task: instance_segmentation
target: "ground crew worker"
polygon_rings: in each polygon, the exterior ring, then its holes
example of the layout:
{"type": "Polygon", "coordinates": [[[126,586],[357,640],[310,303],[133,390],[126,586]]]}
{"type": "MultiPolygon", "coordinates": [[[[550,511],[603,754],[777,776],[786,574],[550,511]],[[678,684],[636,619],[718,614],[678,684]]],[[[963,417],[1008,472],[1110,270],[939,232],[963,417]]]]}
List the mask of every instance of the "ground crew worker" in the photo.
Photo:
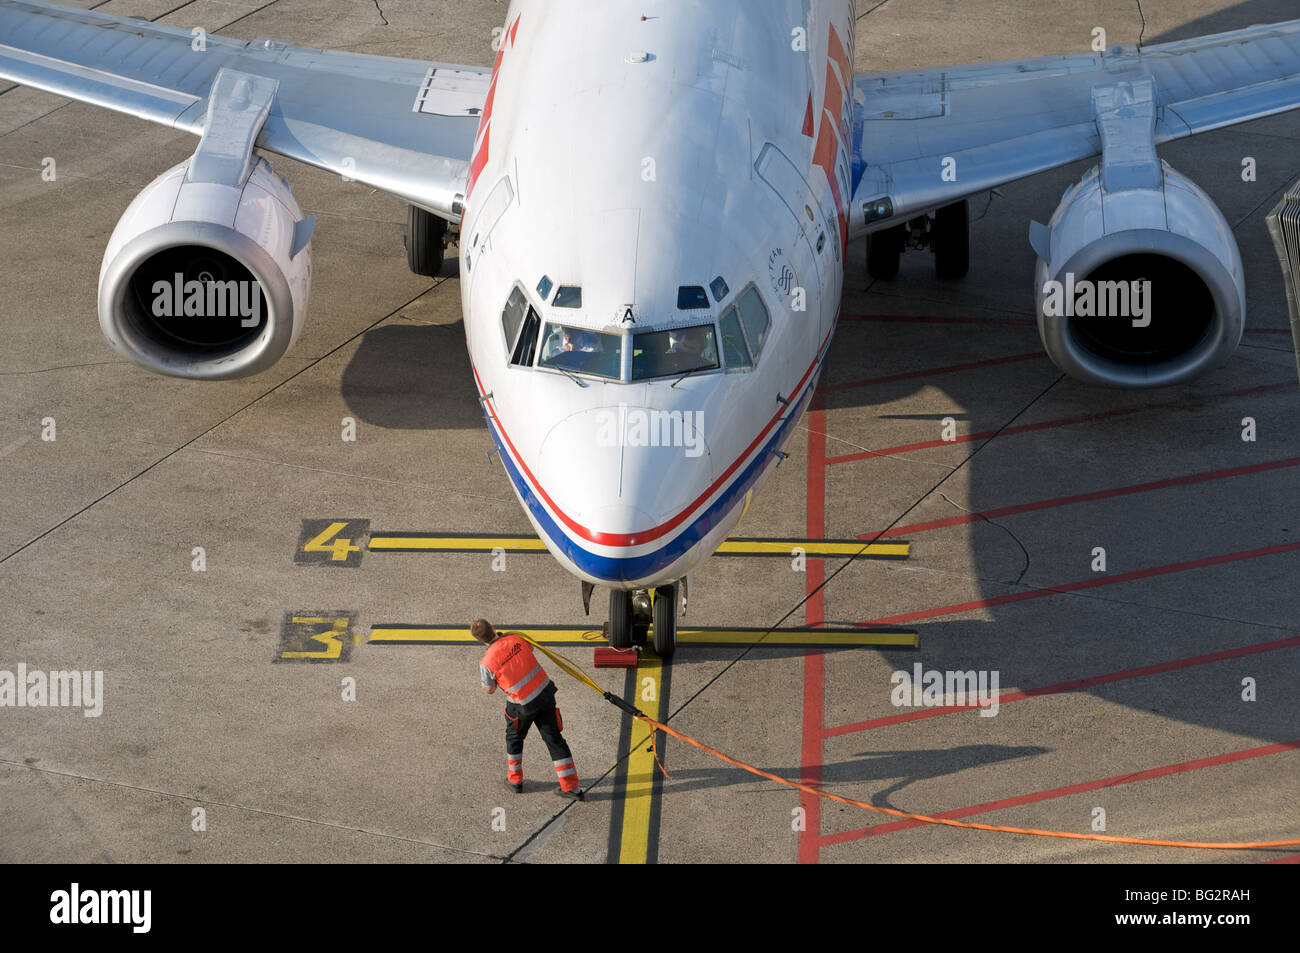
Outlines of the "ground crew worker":
{"type": "Polygon", "coordinates": [[[581,800],[582,792],[571,752],[562,735],[562,719],[555,702],[556,687],[536,658],[529,643],[515,633],[498,634],[487,620],[477,618],[471,625],[471,636],[489,648],[479,664],[483,692],[491,695],[499,686],[506,694],[506,744],[508,771],[506,784],[517,793],[523,792],[523,742],[531,727],[535,723],[549,751],[559,782],[556,794],[581,800]]]}

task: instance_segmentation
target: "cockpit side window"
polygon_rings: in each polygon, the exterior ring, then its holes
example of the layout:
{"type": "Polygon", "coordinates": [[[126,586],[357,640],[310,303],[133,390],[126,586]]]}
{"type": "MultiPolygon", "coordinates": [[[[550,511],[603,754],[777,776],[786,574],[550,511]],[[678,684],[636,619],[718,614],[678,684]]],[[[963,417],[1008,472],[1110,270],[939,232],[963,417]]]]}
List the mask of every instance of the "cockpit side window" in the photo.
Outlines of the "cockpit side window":
{"type": "Polygon", "coordinates": [[[634,335],[631,378],[636,380],[683,374],[696,371],[719,368],[715,331],[712,324],[698,326],[665,330],[634,335]]]}
{"type": "Polygon", "coordinates": [[[720,326],[724,358],[728,369],[752,367],[752,363],[742,330],[737,309],[734,305],[726,310],[720,320],[720,326]]]}
{"type": "Polygon", "coordinates": [[[502,313],[502,325],[507,349],[511,354],[510,364],[526,366],[532,365],[540,324],[540,319],[537,313],[530,305],[523,291],[516,286],[511,294],[502,313]]]}
{"type": "Polygon", "coordinates": [[[524,323],[523,329],[512,355],[511,363],[515,365],[532,367],[541,323],[540,318],[535,310],[529,307],[524,323]]]}
{"type": "Polygon", "coordinates": [[[756,287],[752,285],[741,294],[736,303],[751,353],[755,358],[760,354],[770,329],[770,315],[756,287]]]}
{"type": "Polygon", "coordinates": [[[502,324],[507,349],[511,351],[518,338],[518,335],[528,308],[528,301],[521,289],[516,286],[511,293],[502,314],[502,324]]]}

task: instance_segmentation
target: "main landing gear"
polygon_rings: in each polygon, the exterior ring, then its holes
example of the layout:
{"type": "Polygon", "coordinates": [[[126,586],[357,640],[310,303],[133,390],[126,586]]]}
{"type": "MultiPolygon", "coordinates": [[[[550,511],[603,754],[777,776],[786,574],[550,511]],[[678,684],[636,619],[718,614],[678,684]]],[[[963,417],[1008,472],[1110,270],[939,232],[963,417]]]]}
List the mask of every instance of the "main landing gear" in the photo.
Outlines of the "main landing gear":
{"type": "Polygon", "coordinates": [[[933,251],[936,276],[944,280],[956,280],[966,276],[969,266],[969,203],[964,200],[940,208],[930,215],[922,215],[904,223],[868,235],[867,268],[870,278],[889,280],[898,276],[901,253],[908,249],[929,249],[933,251]]]}
{"type": "Polygon", "coordinates": [[[644,644],[648,639],[652,641],[655,653],[662,658],[670,657],[676,649],[679,607],[679,603],[684,604],[685,588],[683,581],[648,589],[626,590],[610,590],[608,638],[612,647],[622,650],[630,649],[634,644],[644,644]]]}
{"type": "Polygon", "coordinates": [[[429,277],[438,277],[442,269],[447,241],[447,221],[417,206],[408,206],[408,219],[404,237],[409,269],[414,274],[429,277]]]}

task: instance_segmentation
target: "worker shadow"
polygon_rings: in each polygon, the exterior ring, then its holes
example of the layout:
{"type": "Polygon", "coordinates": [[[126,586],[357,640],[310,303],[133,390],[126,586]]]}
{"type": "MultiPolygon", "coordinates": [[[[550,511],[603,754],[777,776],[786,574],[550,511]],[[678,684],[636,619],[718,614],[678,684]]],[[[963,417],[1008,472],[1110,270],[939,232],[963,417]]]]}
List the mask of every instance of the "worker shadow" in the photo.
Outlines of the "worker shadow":
{"type": "MultiPolygon", "coordinates": [[[[869,802],[876,805],[892,807],[889,798],[913,783],[957,774],[961,772],[1047,754],[1053,749],[1037,746],[1011,746],[991,744],[979,744],[933,749],[863,751],[846,760],[829,762],[823,765],[821,783],[812,785],[846,796],[854,794],[845,785],[892,782],[869,796],[869,802]]],[[[668,796],[694,791],[757,783],[763,784],[764,780],[743,769],[725,766],[720,763],[718,767],[694,768],[669,768],[670,777],[665,783],[664,794],[668,796]]],[[[802,769],[765,767],[767,772],[798,782],[803,774],[802,769]]],[[[606,799],[616,796],[611,792],[603,795],[606,799]]],[[[629,776],[629,781],[648,780],[629,776]]],[[[595,797],[602,792],[592,792],[588,797],[595,797]]]]}

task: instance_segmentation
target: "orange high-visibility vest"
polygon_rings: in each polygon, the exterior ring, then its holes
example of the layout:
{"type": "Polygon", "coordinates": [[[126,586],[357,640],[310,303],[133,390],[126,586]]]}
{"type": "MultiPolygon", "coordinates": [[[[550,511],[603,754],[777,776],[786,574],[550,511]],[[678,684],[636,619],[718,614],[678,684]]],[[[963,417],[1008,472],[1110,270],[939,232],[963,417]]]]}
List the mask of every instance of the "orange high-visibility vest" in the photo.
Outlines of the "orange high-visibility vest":
{"type": "Polygon", "coordinates": [[[503,634],[488,647],[481,663],[496,679],[498,687],[504,691],[509,701],[521,705],[525,705],[537,698],[550,683],[549,677],[535,657],[531,647],[524,639],[512,634],[503,634]]]}

